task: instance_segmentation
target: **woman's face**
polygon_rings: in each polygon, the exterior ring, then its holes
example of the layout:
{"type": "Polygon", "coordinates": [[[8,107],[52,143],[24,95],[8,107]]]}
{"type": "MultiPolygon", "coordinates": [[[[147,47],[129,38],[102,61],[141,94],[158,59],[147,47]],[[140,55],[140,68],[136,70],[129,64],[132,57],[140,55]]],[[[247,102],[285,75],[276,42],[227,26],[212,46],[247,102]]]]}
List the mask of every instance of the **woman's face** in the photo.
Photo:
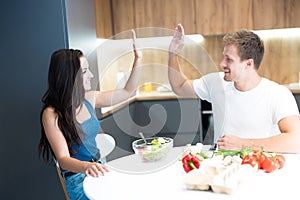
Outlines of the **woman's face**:
{"type": "Polygon", "coordinates": [[[83,84],[85,90],[90,90],[91,88],[91,79],[94,77],[91,71],[90,71],[88,62],[86,58],[82,56],[80,59],[81,66],[82,70],[83,84]]]}

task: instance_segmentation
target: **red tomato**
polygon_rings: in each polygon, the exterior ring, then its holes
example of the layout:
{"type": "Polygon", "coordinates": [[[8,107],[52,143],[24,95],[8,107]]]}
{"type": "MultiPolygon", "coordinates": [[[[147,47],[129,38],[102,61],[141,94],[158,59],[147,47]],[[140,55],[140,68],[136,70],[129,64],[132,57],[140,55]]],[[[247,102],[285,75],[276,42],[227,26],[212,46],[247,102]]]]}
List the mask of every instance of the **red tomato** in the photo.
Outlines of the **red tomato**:
{"type": "Polygon", "coordinates": [[[282,155],[277,155],[276,154],[275,159],[277,162],[279,166],[279,168],[277,169],[279,169],[283,168],[285,161],[285,157],[282,155]]]}
{"type": "Polygon", "coordinates": [[[270,173],[274,171],[279,168],[279,166],[276,160],[272,157],[266,157],[265,161],[263,163],[263,170],[264,168],[265,172],[270,173]]]}
{"type": "Polygon", "coordinates": [[[254,166],[258,165],[257,159],[256,156],[251,155],[247,155],[243,158],[242,163],[243,164],[250,164],[252,167],[256,167],[254,166]]]}
{"type": "Polygon", "coordinates": [[[259,168],[257,169],[263,169],[263,164],[267,156],[263,153],[261,153],[258,157],[259,168]]]}

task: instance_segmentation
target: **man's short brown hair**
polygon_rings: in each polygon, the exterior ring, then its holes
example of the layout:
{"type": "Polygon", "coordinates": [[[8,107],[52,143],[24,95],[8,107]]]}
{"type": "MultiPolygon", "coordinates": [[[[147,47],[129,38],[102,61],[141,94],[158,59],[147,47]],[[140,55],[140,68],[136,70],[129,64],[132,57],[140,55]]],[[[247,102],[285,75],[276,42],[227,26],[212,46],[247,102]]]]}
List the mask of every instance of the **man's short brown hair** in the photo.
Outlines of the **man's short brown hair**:
{"type": "Polygon", "coordinates": [[[238,30],[238,31],[226,34],[223,38],[223,43],[225,46],[230,45],[234,45],[236,46],[238,51],[238,55],[240,56],[241,61],[248,59],[253,59],[256,69],[258,69],[260,65],[264,55],[264,44],[263,42],[258,35],[251,31],[247,30],[238,30]]]}

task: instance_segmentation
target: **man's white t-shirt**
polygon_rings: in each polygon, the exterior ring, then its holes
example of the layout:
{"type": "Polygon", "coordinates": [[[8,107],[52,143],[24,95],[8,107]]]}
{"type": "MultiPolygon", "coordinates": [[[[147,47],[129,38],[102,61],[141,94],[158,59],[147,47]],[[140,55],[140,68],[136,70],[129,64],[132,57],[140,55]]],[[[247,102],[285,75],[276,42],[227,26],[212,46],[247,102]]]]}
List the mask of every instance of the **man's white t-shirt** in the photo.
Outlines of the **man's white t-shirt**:
{"type": "Polygon", "coordinates": [[[213,112],[215,136],[214,141],[216,142],[218,138],[225,134],[232,134],[244,138],[264,138],[281,133],[278,127],[278,122],[285,117],[295,115],[299,115],[298,107],[294,97],[290,90],[285,87],[263,77],[261,81],[255,88],[245,92],[238,91],[234,86],[233,82],[224,81],[224,72],[218,72],[206,75],[198,79],[193,81],[194,90],[201,99],[211,102],[213,112]]]}

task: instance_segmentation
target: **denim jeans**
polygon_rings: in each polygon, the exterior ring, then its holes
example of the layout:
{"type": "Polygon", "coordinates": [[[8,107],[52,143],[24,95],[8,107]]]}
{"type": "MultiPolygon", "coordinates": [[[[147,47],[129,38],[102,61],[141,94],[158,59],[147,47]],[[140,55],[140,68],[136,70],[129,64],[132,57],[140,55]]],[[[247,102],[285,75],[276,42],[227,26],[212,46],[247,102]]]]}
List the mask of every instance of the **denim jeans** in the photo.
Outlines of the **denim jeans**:
{"type": "MultiPolygon", "coordinates": [[[[84,173],[78,173],[71,176],[67,177],[65,177],[63,176],[65,180],[66,185],[66,189],[69,195],[70,200],[89,200],[89,199],[85,194],[83,188],[83,182],[86,176],[84,173]]],[[[97,162],[98,162],[103,164],[107,162],[105,160],[100,158],[97,162]]]]}
{"type": "Polygon", "coordinates": [[[87,200],[89,199],[85,194],[83,190],[83,182],[86,175],[82,173],[78,173],[71,176],[65,178],[66,186],[67,191],[71,200],[87,200]]]}

